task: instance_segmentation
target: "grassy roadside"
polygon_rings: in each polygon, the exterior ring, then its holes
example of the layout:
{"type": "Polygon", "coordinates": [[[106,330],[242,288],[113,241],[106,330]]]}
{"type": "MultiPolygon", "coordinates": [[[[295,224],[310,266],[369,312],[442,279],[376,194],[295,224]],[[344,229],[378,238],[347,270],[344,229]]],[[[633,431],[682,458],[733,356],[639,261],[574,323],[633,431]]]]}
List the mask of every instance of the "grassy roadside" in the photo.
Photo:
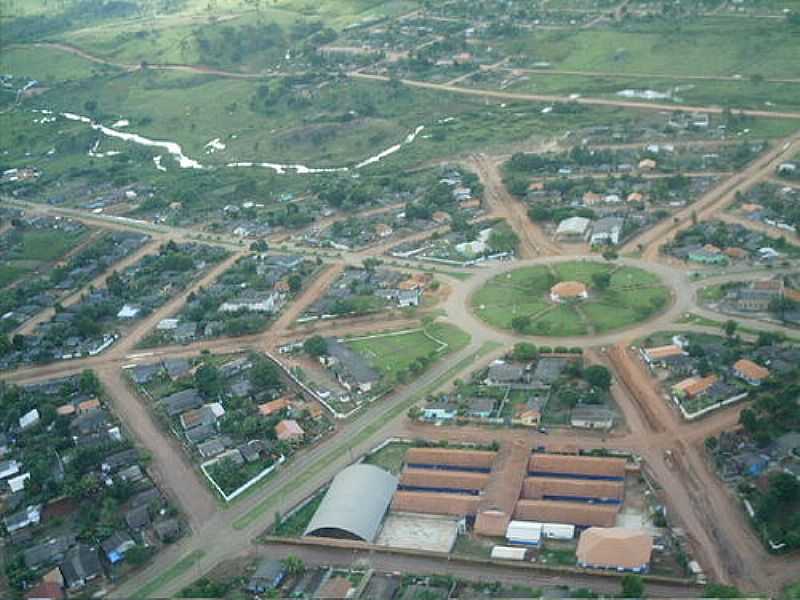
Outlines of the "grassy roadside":
{"type": "MultiPolygon", "coordinates": [[[[725,322],[711,319],[691,313],[689,313],[680,318],[676,323],[683,324],[689,324],[717,328],[723,331],[725,327],[725,322]]],[[[758,336],[763,330],[738,325],[736,329],[736,333],[758,336]]],[[[782,333],[789,339],[795,340],[800,339],[800,334],[785,330],[782,333]]],[[[737,321],[736,317],[732,317],[731,320],[737,321]]]]}
{"type": "Polygon", "coordinates": [[[383,419],[377,420],[366,427],[355,436],[341,443],[311,468],[300,474],[282,489],[274,492],[265,498],[233,523],[233,529],[241,530],[249,526],[272,509],[276,501],[281,497],[306,483],[340,458],[352,447],[362,443],[379,431],[386,421],[393,419],[401,414],[414,404],[443,385],[461,371],[481,357],[498,348],[498,344],[494,342],[486,342],[476,351],[461,360],[420,391],[402,402],[398,403],[385,415],[383,419]]]}
{"type": "Polygon", "coordinates": [[[158,589],[187,571],[206,555],[205,550],[194,550],[182,558],[171,567],[153,579],[140,589],[132,598],[148,598],[158,589]]]}

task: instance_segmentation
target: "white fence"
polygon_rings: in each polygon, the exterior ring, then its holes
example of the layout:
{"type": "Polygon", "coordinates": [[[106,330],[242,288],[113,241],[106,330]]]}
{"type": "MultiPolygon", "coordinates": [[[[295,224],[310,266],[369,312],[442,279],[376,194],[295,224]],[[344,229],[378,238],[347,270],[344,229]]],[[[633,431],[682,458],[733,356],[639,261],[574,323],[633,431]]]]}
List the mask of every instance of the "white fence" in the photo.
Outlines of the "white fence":
{"type": "Polygon", "coordinates": [[[690,421],[698,418],[718,409],[735,403],[747,397],[749,393],[745,392],[703,408],[697,411],[690,413],[683,407],[679,399],[673,394],[672,398],[678,408],[685,419],[690,421]]]}
{"type": "Polygon", "coordinates": [[[210,460],[201,464],[201,469],[208,480],[226,502],[229,502],[237,497],[255,485],[271,473],[286,460],[282,454],[273,464],[263,470],[234,491],[227,495],[209,473],[207,468],[217,463],[219,459],[210,460]]]}

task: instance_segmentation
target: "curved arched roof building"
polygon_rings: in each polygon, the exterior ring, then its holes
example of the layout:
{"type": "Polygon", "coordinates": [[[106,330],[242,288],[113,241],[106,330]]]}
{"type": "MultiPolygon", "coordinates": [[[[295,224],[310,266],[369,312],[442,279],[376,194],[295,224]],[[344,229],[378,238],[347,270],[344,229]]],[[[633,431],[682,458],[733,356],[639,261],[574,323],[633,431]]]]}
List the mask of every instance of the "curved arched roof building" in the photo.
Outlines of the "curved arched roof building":
{"type": "Polygon", "coordinates": [[[304,535],[373,542],[378,533],[383,518],[390,504],[398,485],[398,479],[383,469],[370,465],[359,464],[349,466],[336,475],[307,528],[304,535]]]}

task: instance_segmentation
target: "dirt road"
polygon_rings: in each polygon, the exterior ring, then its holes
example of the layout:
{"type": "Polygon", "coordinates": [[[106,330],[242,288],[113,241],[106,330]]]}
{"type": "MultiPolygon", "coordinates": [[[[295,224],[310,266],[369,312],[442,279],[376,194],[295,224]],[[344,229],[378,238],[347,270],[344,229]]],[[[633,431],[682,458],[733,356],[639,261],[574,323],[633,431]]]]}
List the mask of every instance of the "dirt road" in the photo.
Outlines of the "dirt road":
{"type": "MultiPolygon", "coordinates": [[[[401,83],[411,87],[500,100],[530,102],[573,102],[583,105],[617,107],[637,110],[656,111],[703,112],[713,114],[722,114],[725,108],[717,106],[690,106],[682,104],[669,104],[641,101],[610,99],[590,97],[573,98],[558,95],[521,93],[462,87],[416,80],[402,79],[401,83]]],[[[745,109],[736,112],[747,116],[786,119],[800,119],[800,112],[755,110],[745,109]]],[[[354,72],[349,75],[357,79],[387,82],[391,79],[387,76],[354,72]]]]}
{"type": "Polygon", "coordinates": [[[634,252],[640,245],[645,247],[643,258],[650,261],[659,259],[659,250],[662,245],[671,239],[680,231],[691,226],[694,221],[708,219],[734,201],[736,193],[745,191],[773,172],[775,164],[784,157],[792,156],[800,139],[800,131],[791,136],[775,142],[775,147],[763,154],[738,173],[723,181],[700,197],[697,201],[674,214],[672,219],[665,220],[632,239],[621,248],[621,252],[634,252]]]}
{"type": "Polygon", "coordinates": [[[477,173],[484,188],[485,198],[491,209],[491,216],[504,218],[520,238],[520,245],[518,251],[520,258],[533,258],[539,255],[555,255],[560,253],[559,247],[547,237],[541,229],[530,221],[525,206],[511,195],[503,182],[498,164],[484,155],[476,155],[465,161],[466,166],[477,173]]]}
{"type": "Polygon", "coordinates": [[[95,370],[112,400],[113,409],[138,442],[149,453],[151,460],[147,468],[148,472],[161,489],[173,497],[194,530],[202,526],[218,509],[216,500],[210,489],[201,478],[201,474],[191,465],[176,438],[160,424],[156,422],[151,406],[146,405],[147,401],[131,390],[120,369],[115,365],[103,365],[95,370]]]}
{"type": "MultiPolygon", "coordinates": [[[[105,287],[106,278],[114,271],[120,271],[137,262],[145,256],[157,253],[160,242],[152,241],[145,244],[138,250],[111,266],[111,270],[102,273],[78,290],[58,301],[62,307],[68,307],[78,302],[92,288],[98,289],[105,287]]],[[[55,308],[50,307],[31,318],[13,332],[17,334],[30,335],[38,325],[51,319],[55,313],[55,308]]]]}

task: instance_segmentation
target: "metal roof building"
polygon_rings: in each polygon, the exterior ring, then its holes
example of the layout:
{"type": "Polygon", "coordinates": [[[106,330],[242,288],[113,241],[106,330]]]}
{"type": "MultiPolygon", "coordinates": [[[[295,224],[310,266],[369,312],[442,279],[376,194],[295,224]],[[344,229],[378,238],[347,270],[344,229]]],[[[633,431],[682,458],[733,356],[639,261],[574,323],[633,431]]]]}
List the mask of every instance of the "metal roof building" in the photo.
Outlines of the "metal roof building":
{"type": "Polygon", "coordinates": [[[381,468],[370,465],[358,464],[347,467],[336,475],[306,530],[304,535],[311,536],[358,540],[373,542],[398,485],[397,478],[381,468]]]}

